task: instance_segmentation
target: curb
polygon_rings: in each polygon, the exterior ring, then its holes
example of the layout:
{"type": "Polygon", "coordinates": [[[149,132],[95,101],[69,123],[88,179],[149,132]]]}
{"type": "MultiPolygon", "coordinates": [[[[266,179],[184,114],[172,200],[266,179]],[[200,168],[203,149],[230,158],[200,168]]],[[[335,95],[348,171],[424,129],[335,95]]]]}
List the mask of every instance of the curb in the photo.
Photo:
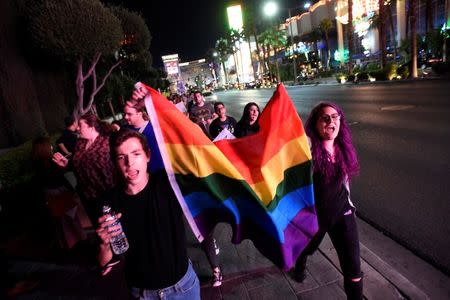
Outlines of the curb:
{"type": "MultiPolygon", "coordinates": [[[[431,298],[409,280],[381,258],[360,242],[360,246],[361,268],[364,273],[364,296],[368,299],[372,299],[375,297],[381,299],[421,299],[428,300],[431,298]]],[[[319,251],[327,260],[331,262],[338,271],[342,274],[338,257],[330,239],[327,234],[319,247],[319,251]]]]}
{"type": "Polygon", "coordinates": [[[430,299],[427,295],[405,277],[378,256],[368,248],[360,242],[360,254],[361,258],[379,273],[389,282],[399,290],[401,294],[405,296],[409,299],[430,299]]]}

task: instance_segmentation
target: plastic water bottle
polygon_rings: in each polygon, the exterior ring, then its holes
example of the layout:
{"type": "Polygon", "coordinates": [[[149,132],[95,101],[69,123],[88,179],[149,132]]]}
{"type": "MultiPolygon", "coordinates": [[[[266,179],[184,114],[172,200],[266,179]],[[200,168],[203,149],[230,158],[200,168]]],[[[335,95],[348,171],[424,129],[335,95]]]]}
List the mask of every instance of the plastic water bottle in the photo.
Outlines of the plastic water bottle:
{"type": "Polygon", "coordinates": [[[220,249],[216,242],[216,240],[217,239],[213,238],[213,242],[216,256],[217,255],[219,255],[220,251],[220,249]]]}
{"type": "Polygon", "coordinates": [[[111,208],[111,207],[107,205],[103,206],[103,214],[109,214],[110,216],[107,220],[107,221],[112,220],[116,220],[112,224],[107,227],[119,226],[119,228],[115,231],[119,232],[120,230],[120,234],[111,238],[110,244],[113,251],[116,255],[119,255],[127,251],[129,247],[129,244],[125,234],[122,229],[121,223],[120,222],[117,218],[115,213],[111,208]]]}

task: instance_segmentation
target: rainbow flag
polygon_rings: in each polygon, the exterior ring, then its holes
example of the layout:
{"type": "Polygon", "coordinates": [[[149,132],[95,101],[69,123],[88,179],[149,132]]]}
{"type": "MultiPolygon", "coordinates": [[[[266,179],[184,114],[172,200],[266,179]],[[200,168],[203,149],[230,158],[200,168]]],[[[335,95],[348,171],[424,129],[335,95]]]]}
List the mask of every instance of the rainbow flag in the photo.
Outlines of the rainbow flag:
{"type": "Polygon", "coordinates": [[[199,241],[220,222],[226,222],[232,226],[233,232],[232,243],[238,243],[244,239],[251,239],[258,250],[280,268],[289,269],[294,265],[297,258],[318,229],[317,219],[314,206],[311,166],[311,155],[302,123],[283,85],[279,85],[273,96],[261,114],[260,119],[261,130],[257,134],[243,138],[231,140],[222,140],[214,143],[203,133],[201,129],[175,108],[173,104],[156,91],[147,87],[150,92],[144,101],[155,132],[155,136],[169,180],[188,221],[199,241]]]}

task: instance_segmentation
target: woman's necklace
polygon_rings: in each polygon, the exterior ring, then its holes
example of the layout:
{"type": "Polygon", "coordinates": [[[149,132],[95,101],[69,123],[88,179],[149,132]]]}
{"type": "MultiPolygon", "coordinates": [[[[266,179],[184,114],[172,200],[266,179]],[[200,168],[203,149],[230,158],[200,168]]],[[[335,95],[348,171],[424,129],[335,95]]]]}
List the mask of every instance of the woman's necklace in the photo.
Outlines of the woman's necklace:
{"type": "Polygon", "coordinates": [[[335,161],[335,156],[336,152],[335,150],[334,145],[333,143],[332,147],[327,147],[325,148],[329,155],[329,158],[332,163],[336,162],[335,161]]]}

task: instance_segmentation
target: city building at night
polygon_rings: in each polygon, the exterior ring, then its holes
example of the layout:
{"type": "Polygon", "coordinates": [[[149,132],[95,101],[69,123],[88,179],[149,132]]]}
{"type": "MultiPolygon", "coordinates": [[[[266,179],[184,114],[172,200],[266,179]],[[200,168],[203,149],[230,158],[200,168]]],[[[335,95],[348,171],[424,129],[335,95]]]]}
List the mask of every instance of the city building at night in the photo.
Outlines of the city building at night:
{"type": "MultiPolygon", "coordinates": [[[[286,51],[288,55],[314,51],[311,42],[305,42],[314,31],[319,29],[321,20],[330,19],[334,25],[330,33],[330,44],[331,60],[343,62],[348,55],[346,33],[348,21],[348,0],[320,0],[310,7],[307,11],[287,19],[284,24],[288,35],[296,41],[294,46],[286,51]]],[[[356,63],[373,59],[374,60],[378,57],[380,50],[378,28],[371,24],[379,12],[379,0],[354,0],[352,10],[354,31],[353,35],[354,51],[353,58],[356,63]]],[[[386,42],[388,54],[401,45],[403,40],[407,39],[408,1],[398,0],[392,0],[386,7],[386,42]]],[[[427,23],[434,29],[439,29],[443,26],[445,18],[445,0],[430,0],[427,8],[427,0],[417,0],[417,35],[424,35],[427,31],[427,23]]],[[[321,37],[317,51],[323,63],[326,55],[325,46],[321,37]]]]}
{"type": "Polygon", "coordinates": [[[202,58],[197,60],[187,62],[183,62],[179,63],[180,73],[180,78],[184,83],[191,87],[194,86],[194,87],[203,89],[207,86],[215,84],[214,71],[209,65],[206,60],[202,58]]]}

